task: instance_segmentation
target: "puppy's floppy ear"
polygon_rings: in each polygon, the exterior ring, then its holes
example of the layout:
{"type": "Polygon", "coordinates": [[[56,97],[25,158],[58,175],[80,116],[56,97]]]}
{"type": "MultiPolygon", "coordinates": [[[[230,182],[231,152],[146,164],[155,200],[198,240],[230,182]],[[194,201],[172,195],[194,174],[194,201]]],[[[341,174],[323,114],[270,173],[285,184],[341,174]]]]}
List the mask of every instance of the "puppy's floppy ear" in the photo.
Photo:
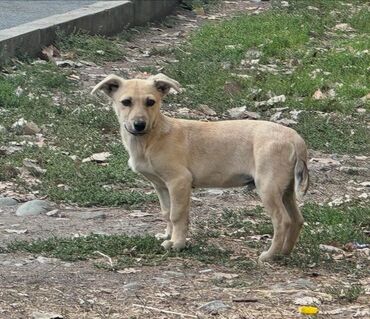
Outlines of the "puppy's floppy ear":
{"type": "Polygon", "coordinates": [[[157,75],[149,77],[148,80],[152,80],[154,83],[154,85],[159,92],[164,96],[168,94],[171,88],[172,88],[178,92],[180,92],[180,85],[176,80],[172,79],[165,75],[161,73],[157,74],[157,75]]]}
{"type": "Polygon", "coordinates": [[[123,81],[125,81],[120,77],[113,74],[109,75],[103,80],[95,86],[91,92],[91,94],[94,94],[97,90],[101,90],[110,97],[123,85],[123,81]]]}

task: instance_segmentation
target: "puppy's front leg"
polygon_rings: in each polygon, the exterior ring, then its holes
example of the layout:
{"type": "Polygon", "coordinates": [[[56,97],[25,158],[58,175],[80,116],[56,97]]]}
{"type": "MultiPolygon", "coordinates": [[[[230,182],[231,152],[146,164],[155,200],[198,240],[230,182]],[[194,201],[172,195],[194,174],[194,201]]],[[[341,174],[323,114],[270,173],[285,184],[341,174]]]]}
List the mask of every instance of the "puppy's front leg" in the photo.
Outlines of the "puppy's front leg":
{"type": "Polygon", "coordinates": [[[172,223],[170,220],[170,204],[171,206],[169,192],[165,184],[153,183],[159,199],[161,210],[161,212],[163,216],[167,222],[167,227],[165,231],[165,233],[159,233],[154,236],[158,239],[169,239],[171,238],[172,230],[172,223]]]}
{"type": "Polygon", "coordinates": [[[173,249],[179,250],[185,247],[186,243],[186,236],[188,231],[189,217],[189,212],[191,189],[192,180],[191,175],[188,171],[187,173],[167,183],[168,188],[169,192],[171,205],[170,212],[170,220],[172,224],[172,232],[171,239],[163,242],[162,246],[166,249],[174,248],[173,249]]]}

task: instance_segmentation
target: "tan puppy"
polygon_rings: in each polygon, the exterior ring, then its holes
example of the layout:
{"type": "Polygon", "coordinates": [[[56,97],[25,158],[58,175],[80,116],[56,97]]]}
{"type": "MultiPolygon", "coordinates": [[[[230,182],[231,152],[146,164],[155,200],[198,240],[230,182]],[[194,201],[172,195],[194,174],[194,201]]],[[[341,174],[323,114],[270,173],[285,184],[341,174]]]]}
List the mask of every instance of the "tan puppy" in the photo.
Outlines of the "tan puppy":
{"type": "Polygon", "coordinates": [[[188,228],[191,190],[195,187],[240,187],[249,184],[255,185],[265,207],[272,219],[274,231],[271,247],[260,255],[259,260],[264,261],[272,258],[277,254],[290,254],[297,240],[303,223],[303,218],[296,204],[296,194],[305,193],[308,187],[309,179],[307,167],[307,150],[303,139],[292,129],[270,122],[245,120],[206,122],[169,118],[160,112],[162,98],[172,89],[179,90],[179,83],[161,73],[146,80],[138,79],[126,80],[114,75],[109,76],[98,84],[92,91],[102,90],[113,100],[113,107],[120,124],[120,131],[123,143],[130,156],[129,165],[135,172],[139,172],[152,182],[158,194],[162,212],[167,222],[167,228],[165,234],[158,234],[157,238],[165,239],[161,246],[167,249],[181,249],[185,247],[188,228]]]}

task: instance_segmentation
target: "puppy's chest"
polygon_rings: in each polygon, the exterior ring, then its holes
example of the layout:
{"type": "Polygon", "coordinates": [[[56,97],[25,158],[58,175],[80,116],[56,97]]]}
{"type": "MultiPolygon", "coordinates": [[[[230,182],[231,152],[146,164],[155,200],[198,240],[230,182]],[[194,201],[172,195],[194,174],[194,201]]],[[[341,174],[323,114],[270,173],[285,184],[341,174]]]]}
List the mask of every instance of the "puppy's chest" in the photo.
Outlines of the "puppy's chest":
{"type": "Polygon", "coordinates": [[[144,174],[148,173],[151,174],[153,173],[153,170],[151,166],[149,161],[144,157],[132,156],[129,157],[128,164],[129,166],[134,172],[144,174]]]}

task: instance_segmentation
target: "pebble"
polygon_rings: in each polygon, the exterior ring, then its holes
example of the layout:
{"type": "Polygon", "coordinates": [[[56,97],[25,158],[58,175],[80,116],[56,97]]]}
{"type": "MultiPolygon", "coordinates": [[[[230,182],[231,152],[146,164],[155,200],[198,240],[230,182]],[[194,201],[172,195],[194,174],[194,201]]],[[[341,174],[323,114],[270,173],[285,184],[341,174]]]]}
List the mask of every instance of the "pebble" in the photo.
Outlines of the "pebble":
{"type": "Polygon", "coordinates": [[[40,200],[36,199],[25,203],[23,204],[17,209],[16,214],[18,216],[34,216],[42,214],[46,214],[48,211],[52,210],[51,204],[48,202],[44,200],[40,200]]]}
{"type": "Polygon", "coordinates": [[[33,312],[31,318],[34,319],[63,319],[64,317],[60,314],[55,313],[39,312],[33,312]]]}
{"type": "Polygon", "coordinates": [[[7,131],[5,127],[1,125],[0,126],[0,134],[5,134],[7,131]]]}
{"type": "Polygon", "coordinates": [[[227,305],[220,300],[215,300],[210,302],[209,302],[199,307],[198,309],[206,312],[212,315],[216,315],[222,311],[226,310],[230,308],[231,307],[227,305]]]}
{"type": "Polygon", "coordinates": [[[17,202],[15,199],[7,197],[0,197],[0,207],[14,206],[18,204],[18,200],[17,202]]]}

